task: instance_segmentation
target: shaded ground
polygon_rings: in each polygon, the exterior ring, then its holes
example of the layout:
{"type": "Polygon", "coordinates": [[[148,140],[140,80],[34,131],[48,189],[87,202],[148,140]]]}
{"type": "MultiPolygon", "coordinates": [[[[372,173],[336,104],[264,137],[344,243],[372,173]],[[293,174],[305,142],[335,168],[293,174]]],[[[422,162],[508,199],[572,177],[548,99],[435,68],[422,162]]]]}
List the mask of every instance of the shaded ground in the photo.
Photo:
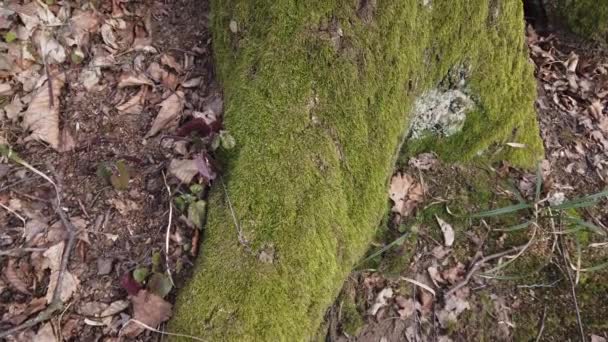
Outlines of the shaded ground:
{"type": "MultiPolygon", "coordinates": [[[[537,110],[546,151],[546,159],[540,164],[537,174],[521,172],[505,163],[496,168],[482,162],[470,167],[443,165],[431,154],[415,156],[399,168],[391,186],[393,209],[379,233],[378,243],[346,283],[340,297],[327,315],[327,341],[477,341],[580,340],[603,341],[608,337],[608,328],[603,314],[608,308],[606,281],[608,273],[608,212],[606,198],[608,150],[608,117],[606,110],[608,83],[608,58],[603,48],[580,43],[565,34],[541,36],[529,28],[528,41],[538,80],[537,110]],[[394,201],[394,185],[415,210],[404,217],[395,213],[399,203],[394,201]],[[568,201],[598,193],[602,195],[575,202],[568,201]],[[450,247],[451,229],[455,238],[450,247]],[[409,175],[404,185],[402,174],[409,175]]],[[[511,147],[526,148],[514,142],[511,147]]]]}
{"type": "Polygon", "coordinates": [[[202,212],[188,215],[185,209],[204,195],[204,183],[189,190],[179,184],[195,177],[196,170],[174,176],[181,169],[168,167],[173,157],[188,160],[194,150],[191,139],[166,134],[192,116],[210,118],[221,113],[221,101],[213,84],[210,38],[206,29],[208,6],[206,1],[175,0],[151,2],[138,1],[68,2],[46,6],[33,2],[11,2],[0,18],[0,30],[3,34],[1,76],[0,143],[10,145],[16,154],[56,182],[60,186],[61,207],[77,232],[73,249],[68,246],[69,230],[55,212],[55,192],[50,182],[3,154],[0,165],[0,270],[0,332],[19,326],[50,306],[55,287],[51,280],[63,271],[57,265],[68,249],[70,254],[62,288],[63,308],[48,321],[23,329],[7,339],[25,341],[54,341],[55,337],[67,340],[109,340],[121,334],[143,340],[156,340],[159,336],[133,323],[125,329],[130,318],[134,318],[154,327],[170,316],[169,303],[173,300],[172,281],[181,285],[195,256],[202,212]],[[26,122],[37,102],[41,111],[51,115],[57,107],[60,125],[41,120],[43,127],[28,126],[26,122]],[[66,86],[46,97],[49,82],[41,83],[50,77],[53,88],[65,77],[66,86]],[[162,314],[158,317],[141,310],[147,306],[162,314]],[[169,211],[171,195],[179,200],[176,207],[169,211]],[[17,52],[23,47],[31,49],[32,57],[17,52]],[[59,142],[50,132],[54,129],[61,131],[59,142]],[[158,133],[150,132],[152,126],[158,126],[158,133]],[[156,296],[138,296],[146,291],[156,296]],[[46,39],[38,38],[41,32],[47,34],[46,39]],[[27,141],[29,133],[38,138],[27,141]],[[167,225],[171,224],[167,240],[167,225]]]}

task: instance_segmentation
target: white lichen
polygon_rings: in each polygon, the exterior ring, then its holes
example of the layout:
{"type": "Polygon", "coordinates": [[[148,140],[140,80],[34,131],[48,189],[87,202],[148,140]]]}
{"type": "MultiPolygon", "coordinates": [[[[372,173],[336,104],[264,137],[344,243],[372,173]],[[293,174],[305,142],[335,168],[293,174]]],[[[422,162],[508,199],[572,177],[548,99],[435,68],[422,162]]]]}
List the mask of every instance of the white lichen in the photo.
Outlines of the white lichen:
{"type": "Polygon", "coordinates": [[[413,109],[413,115],[409,130],[409,137],[417,139],[429,134],[445,136],[450,136],[462,130],[466,119],[466,115],[475,105],[472,99],[462,91],[457,89],[444,90],[432,89],[421,96],[415,101],[413,109]]]}

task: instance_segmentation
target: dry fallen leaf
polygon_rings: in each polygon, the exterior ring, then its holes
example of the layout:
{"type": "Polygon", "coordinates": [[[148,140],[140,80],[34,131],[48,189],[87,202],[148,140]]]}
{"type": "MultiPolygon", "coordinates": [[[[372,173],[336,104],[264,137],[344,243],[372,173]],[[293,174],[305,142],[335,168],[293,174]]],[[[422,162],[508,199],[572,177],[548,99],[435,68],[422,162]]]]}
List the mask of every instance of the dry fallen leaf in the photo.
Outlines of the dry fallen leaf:
{"type": "Polygon", "coordinates": [[[152,86],[155,84],[149,78],[142,74],[137,74],[133,72],[124,72],[120,77],[118,85],[119,88],[122,88],[130,86],[135,86],[148,85],[152,86]]]}
{"type": "Polygon", "coordinates": [[[155,82],[160,83],[165,76],[168,72],[161,66],[156,62],[151,62],[146,71],[155,82]]]}
{"type": "Polygon", "coordinates": [[[448,247],[452,246],[453,243],[455,238],[455,234],[453,229],[452,226],[442,219],[436,215],[435,216],[435,217],[443,233],[445,246],[448,247]]]}
{"type": "Polygon", "coordinates": [[[155,135],[163,129],[177,124],[177,120],[183,108],[184,104],[183,100],[184,96],[183,92],[178,91],[166,99],[161,103],[161,107],[157,116],[154,121],[150,130],[146,135],[146,137],[150,137],[155,135]]]}
{"type": "Polygon", "coordinates": [[[423,171],[430,170],[438,164],[437,156],[433,153],[423,153],[415,157],[409,158],[408,165],[423,171]]]}
{"type": "Polygon", "coordinates": [[[195,160],[188,159],[184,160],[176,159],[172,159],[168,168],[168,172],[185,184],[189,184],[192,180],[198,173],[198,168],[195,160]]]}
{"type": "Polygon", "coordinates": [[[402,296],[397,296],[395,299],[395,303],[397,304],[398,308],[397,312],[398,312],[400,318],[402,319],[406,319],[410,317],[415,312],[416,308],[416,303],[413,299],[409,298],[407,299],[402,296]]]}
{"type": "Polygon", "coordinates": [[[161,63],[171,68],[177,72],[180,73],[182,69],[182,67],[176,60],[173,56],[167,54],[163,54],[161,57],[161,63]]]}
{"type": "Polygon", "coordinates": [[[7,264],[3,271],[4,276],[9,283],[14,288],[20,292],[26,294],[30,294],[27,284],[19,277],[19,273],[22,273],[16,271],[14,265],[14,260],[10,258],[7,264]]]}
{"type": "Polygon", "coordinates": [[[394,204],[392,211],[398,213],[402,216],[409,216],[417,206],[417,205],[423,201],[423,188],[421,184],[416,182],[413,177],[407,174],[398,173],[392,177],[390,186],[389,195],[394,204]]]}
{"type": "MultiPolygon", "coordinates": [[[[137,320],[151,327],[156,327],[161,323],[167,321],[171,316],[172,305],[156,295],[145,290],[140,290],[137,295],[131,298],[133,305],[133,319],[137,320]]],[[[132,338],[137,336],[143,332],[145,328],[137,323],[131,322],[123,328],[121,335],[132,338]]]]}
{"type": "Polygon", "coordinates": [[[606,342],[607,340],[607,339],[603,337],[598,335],[592,334],[591,337],[591,342],[606,342]]]}
{"type": "MultiPolygon", "coordinates": [[[[45,258],[45,267],[50,269],[51,271],[50,279],[46,295],[47,302],[51,303],[57,285],[65,243],[66,242],[62,241],[50,247],[42,254],[45,258]]],[[[80,281],[73,275],[69,271],[65,270],[64,272],[60,290],[60,298],[64,303],[71,298],[72,294],[77,290],[80,281]]]]}
{"type": "Polygon", "coordinates": [[[143,110],[143,106],[145,101],[145,97],[147,90],[144,86],[135,95],[125,102],[117,106],[116,109],[122,114],[140,114],[143,110]]]}
{"type": "Polygon", "coordinates": [[[388,300],[393,297],[393,292],[392,288],[388,287],[380,291],[377,295],[374,303],[368,311],[369,316],[370,315],[375,316],[380,309],[388,304],[388,300]]]}
{"type": "Polygon", "coordinates": [[[55,342],[57,341],[57,337],[55,335],[53,327],[50,322],[48,322],[41,327],[36,334],[35,341],[40,342],[55,342]]]}
{"type": "Polygon", "coordinates": [[[27,139],[39,139],[48,143],[57,150],[61,150],[60,142],[59,121],[59,100],[65,80],[65,74],[59,74],[52,78],[52,101],[49,92],[48,80],[41,85],[35,92],[36,92],[26,111],[23,115],[23,119],[22,126],[26,129],[31,131],[31,135],[27,139]]]}
{"type": "Polygon", "coordinates": [[[451,324],[457,321],[458,316],[465,310],[470,309],[470,305],[468,301],[464,300],[469,296],[469,289],[465,287],[458,291],[454,294],[449,295],[445,300],[445,304],[443,308],[437,312],[437,317],[442,327],[447,328],[451,324]]]}

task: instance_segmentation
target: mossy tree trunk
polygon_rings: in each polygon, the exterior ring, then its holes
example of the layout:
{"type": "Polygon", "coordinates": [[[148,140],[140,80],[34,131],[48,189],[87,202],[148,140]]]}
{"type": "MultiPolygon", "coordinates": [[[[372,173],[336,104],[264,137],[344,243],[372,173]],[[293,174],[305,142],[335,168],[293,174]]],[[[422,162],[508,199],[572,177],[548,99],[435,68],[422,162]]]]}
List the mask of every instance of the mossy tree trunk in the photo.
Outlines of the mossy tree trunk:
{"type": "Polygon", "coordinates": [[[432,148],[449,160],[474,158],[485,150],[485,157],[508,158],[518,165],[531,166],[542,152],[533,106],[535,85],[524,42],[522,1],[468,0],[362,0],[274,1],[212,0],[214,54],[225,97],[225,124],[237,140],[237,149],[223,157],[227,195],[220,183],[211,192],[207,225],[194,276],[178,297],[175,315],[168,330],[220,341],[301,341],[311,339],[350,270],[365,251],[387,207],[387,183],[403,140],[411,152],[432,148]],[[475,103],[475,108],[469,111],[461,131],[448,137],[431,136],[415,142],[406,139],[414,101],[431,89],[449,86],[453,73],[462,73],[459,86],[475,103]],[[248,248],[239,242],[228,199],[230,200],[248,248]],[[503,147],[506,141],[523,143],[526,149],[503,147]]]}
{"type": "Polygon", "coordinates": [[[595,0],[567,0],[545,1],[550,15],[554,21],[565,24],[568,29],[582,37],[591,39],[604,44],[608,43],[608,2],[595,0]]]}

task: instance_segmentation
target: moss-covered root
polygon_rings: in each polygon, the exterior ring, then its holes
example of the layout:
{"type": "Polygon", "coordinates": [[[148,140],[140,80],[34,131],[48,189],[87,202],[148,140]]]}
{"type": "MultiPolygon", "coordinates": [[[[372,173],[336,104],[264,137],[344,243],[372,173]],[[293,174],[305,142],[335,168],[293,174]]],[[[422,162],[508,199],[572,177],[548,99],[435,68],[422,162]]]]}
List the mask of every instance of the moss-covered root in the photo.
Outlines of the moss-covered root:
{"type": "Polygon", "coordinates": [[[557,10],[555,14],[558,20],[563,19],[570,30],[586,38],[590,38],[603,43],[608,43],[608,2],[595,0],[559,0],[555,2],[557,5],[557,10]]]}
{"type": "Polygon", "coordinates": [[[533,111],[534,83],[524,44],[521,1],[463,0],[423,1],[419,0],[375,1],[332,0],[292,1],[213,0],[212,4],[214,44],[219,75],[223,85],[226,105],[225,124],[237,140],[237,149],[224,157],[226,191],[219,185],[210,194],[208,226],[193,278],[180,293],[170,331],[194,335],[217,341],[303,341],[313,337],[328,305],[334,300],[346,275],[365,250],[386,207],[386,184],[408,123],[409,108],[416,96],[437,85],[454,66],[467,65],[470,70],[467,89],[479,107],[469,115],[462,131],[447,138],[437,138],[437,147],[446,145],[444,157],[469,158],[496,142],[517,141],[529,147],[510,155],[516,163],[530,165],[542,150],[533,111]],[[239,242],[228,199],[231,203],[246,243],[239,242]]]}

